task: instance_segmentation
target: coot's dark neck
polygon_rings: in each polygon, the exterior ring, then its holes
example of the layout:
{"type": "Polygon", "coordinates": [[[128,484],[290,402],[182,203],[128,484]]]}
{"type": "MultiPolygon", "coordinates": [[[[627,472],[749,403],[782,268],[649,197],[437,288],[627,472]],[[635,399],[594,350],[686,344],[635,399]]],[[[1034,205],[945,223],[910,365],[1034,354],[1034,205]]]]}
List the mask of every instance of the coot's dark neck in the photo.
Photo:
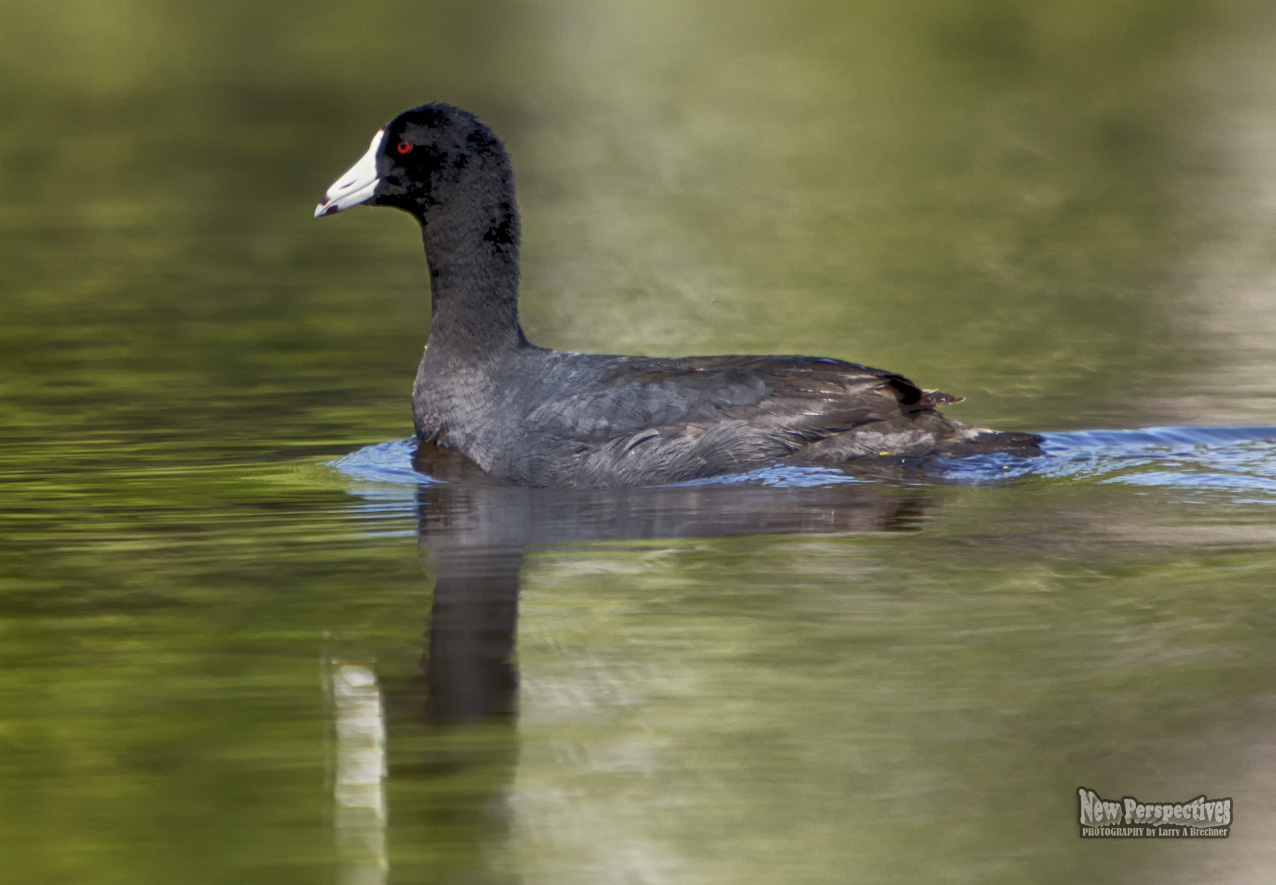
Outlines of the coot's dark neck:
{"type": "Polygon", "coordinates": [[[518,253],[519,222],[511,188],[508,197],[501,194],[485,199],[436,204],[420,216],[431,281],[432,313],[429,343],[432,352],[445,351],[470,359],[483,359],[496,352],[527,344],[518,319],[519,258],[518,253]]]}

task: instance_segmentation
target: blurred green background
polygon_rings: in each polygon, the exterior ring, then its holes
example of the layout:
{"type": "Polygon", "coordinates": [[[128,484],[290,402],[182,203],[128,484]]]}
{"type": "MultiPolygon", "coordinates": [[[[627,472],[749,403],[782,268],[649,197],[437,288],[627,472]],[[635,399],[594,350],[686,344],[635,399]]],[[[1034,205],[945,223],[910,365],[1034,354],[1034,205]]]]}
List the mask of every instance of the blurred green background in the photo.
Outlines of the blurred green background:
{"type": "MultiPolygon", "coordinates": [[[[339,876],[327,786],[332,729],[317,673],[333,646],[381,663],[383,679],[412,682],[429,604],[412,501],[387,503],[323,465],[334,456],[410,434],[408,391],[428,328],[427,274],[417,231],[403,214],[360,210],[315,222],[312,207],[383,122],[412,105],[443,100],[476,112],[508,143],[524,221],[523,325],[538,345],[626,353],[815,353],[877,365],[966,397],[955,417],[1008,429],[1067,430],[1169,424],[1276,424],[1276,7],[1246,2],[169,2],[3,2],[0,45],[0,880],[41,882],[316,882],[339,876]]],[[[1273,537],[1269,503],[1062,481],[1008,488],[931,490],[919,535],[779,538],[546,548],[528,565],[520,654],[524,683],[516,776],[505,753],[471,783],[391,772],[390,880],[582,882],[997,882],[1262,880],[1271,868],[1271,701],[1273,537]],[[1236,836],[1218,845],[1080,844],[1074,826],[1076,785],[1167,800],[1245,791],[1236,836]],[[502,824],[460,813],[492,802],[489,778],[509,794],[502,824]],[[395,812],[435,803],[443,817],[395,812]]]]}
{"type": "Polygon", "coordinates": [[[6,3],[2,143],[5,401],[20,427],[61,405],[95,426],[203,419],[229,390],[237,401],[222,419],[254,436],[261,416],[238,400],[254,391],[269,412],[346,404],[369,440],[407,427],[403,393],[426,331],[424,265],[411,221],[391,213],[363,212],[315,223],[306,210],[364,148],[371,131],[404,108],[441,99],[475,110],[506,139],[514,158],[526,230],[524,312],[530,336],[549,347],[626,352],[817,352],[886,367],[968,396],[967,419],[1043,429],[1196,421],[1259,423],[1272,415],[1271,389],[1234,379],[1270,367],[1271,306],[1242,294],[1272,268],[1267,107],[1276,85],[1265,61],[1273,18],[1263,5],[1156,3],[233,3],[6,3]],[[143,404],[153,372],[180,396],[143,404]]]}

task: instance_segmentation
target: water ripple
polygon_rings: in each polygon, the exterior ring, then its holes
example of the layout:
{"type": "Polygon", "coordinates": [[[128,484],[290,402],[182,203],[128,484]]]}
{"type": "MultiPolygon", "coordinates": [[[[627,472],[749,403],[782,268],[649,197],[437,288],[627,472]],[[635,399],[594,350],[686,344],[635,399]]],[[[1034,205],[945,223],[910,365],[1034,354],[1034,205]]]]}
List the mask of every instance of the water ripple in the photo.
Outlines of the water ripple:
{"type": "MultiPolygon", "coordinates": [[[[944,483],[979,485],[1030,477],[1078,480],[1225,493],[1243,502],[1276,502],[1276,427],[1161,427],[1132,430],[1089,430],[1045,434],[1044,457],[1029,459],[993,455],[929,464],[925,478],[944,483]]],[[[379,485],[381,496],[398,497],[388,486],[410,487],[440,482],[413,469],[412,458],[416,442],[410,438],[368,446],[330,464],[351,479],[379,485]]],[[[819,487],[863,480],[834,469],[777,466],[693,482],[682,485],[751,484],[778,488],[819,487]]]]}

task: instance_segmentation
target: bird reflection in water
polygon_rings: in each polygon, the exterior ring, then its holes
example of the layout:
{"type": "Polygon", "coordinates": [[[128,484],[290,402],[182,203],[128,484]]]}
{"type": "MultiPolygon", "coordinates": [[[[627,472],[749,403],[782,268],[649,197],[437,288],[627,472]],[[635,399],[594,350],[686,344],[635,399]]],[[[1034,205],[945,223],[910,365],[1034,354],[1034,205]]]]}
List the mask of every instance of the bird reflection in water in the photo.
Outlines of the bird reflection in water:
{"type": "Polygon", "coordinates": [[[425,446],[415,456],[416,471],[444,482],[421,485],[416,493],[420,547],[425,551],[435,578],[421,678],[378,683],[370,667],[330,666],[330,678],[338,722],[337,756],[345,752],[357,761],[337,765],[337,824],[349,824],[338,836],[345,883],[364,885],[389,881],[384,812],[374,813],[380,792],[341,783],[342,772],[367,780],[386,768],[367,757],[372,748],[387,751],[367,717],[379,709],[382,691],[392,763],[390,769],[391,847],[405,882],[519,881],[517,871],[501,872],[491,864],[514,823],[508,797],[517,767],[518,674],[516,644],[521,569],[527,548],[595,541],[699,538],[764,534],[899,532],[918,531],[932,495],[925,487],[862,481],[789,488],[742,484],[711,484],[611,490],[542,490],[497,485],[463,457],[425,446]],[[362,815],[340,809],[353,798],[369,807],[362,815]]]}

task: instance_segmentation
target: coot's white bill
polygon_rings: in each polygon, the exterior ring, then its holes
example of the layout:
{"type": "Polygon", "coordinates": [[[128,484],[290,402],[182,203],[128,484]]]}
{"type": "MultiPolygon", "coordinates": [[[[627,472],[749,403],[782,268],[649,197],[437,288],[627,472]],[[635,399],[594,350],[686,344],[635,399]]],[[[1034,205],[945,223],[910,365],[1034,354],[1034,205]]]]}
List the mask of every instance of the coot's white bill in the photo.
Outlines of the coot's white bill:
{"type": "Polygon", "coordinates": [[[379,182],[377,170],[377,157],[384,135],[384,129],[380,129],[374,136],[367,152],[344,174],[329,188],[315,210],[314,217],[319,217],[346,209],[364,202],[372,197],[379,182]]]}

